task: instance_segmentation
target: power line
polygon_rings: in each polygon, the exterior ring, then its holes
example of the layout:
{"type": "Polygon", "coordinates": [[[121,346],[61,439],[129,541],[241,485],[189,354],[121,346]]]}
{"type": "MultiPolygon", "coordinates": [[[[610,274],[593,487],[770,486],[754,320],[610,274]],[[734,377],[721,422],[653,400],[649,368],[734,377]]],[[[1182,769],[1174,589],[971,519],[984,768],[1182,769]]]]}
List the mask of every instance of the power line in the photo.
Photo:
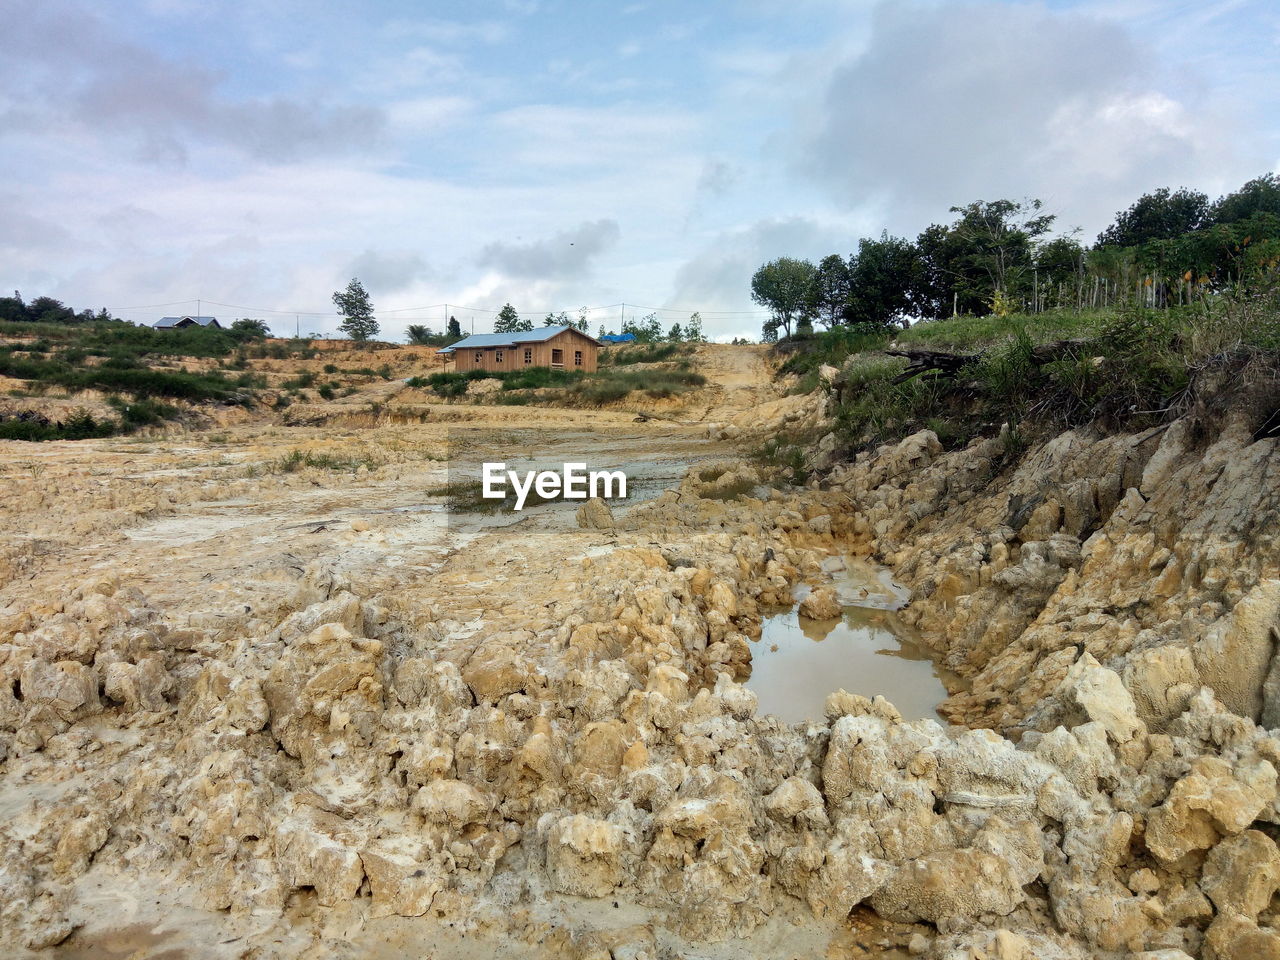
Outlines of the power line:
{"type": "MultiPolygon", "coordinates": [[[[700,310],[683,307],[655,307],[620,302],[598,306],[565,308],[525,308],[521,313],[526,316],[542,314],[575,316],[582,312],[597,320],[610,320],[617,316],[624,322],[629,311],[633,319],[638,313],[691,315],[697,313],[704,318],[728,320],[739,319],[744,320],[766,318],[772,315],[767,311],[755,310],[700,310]]],[[[339,315],[334,310],[314,311],[257,307],[203,299],[192,299],[152,304],[107,308],[114,313],[125,313],[198,303],[206,303],[251,314],[265,314],[295,317],[295,324],[300,317],[334,319],[339,315]]],[[[403,321],[436,321],[440,308],[450,312],[497,315],[501,309],[460,304],[437,303],[428,305],[380,310],[376,312],[381,316],[396,315],[395,319],[403,321]]]]}

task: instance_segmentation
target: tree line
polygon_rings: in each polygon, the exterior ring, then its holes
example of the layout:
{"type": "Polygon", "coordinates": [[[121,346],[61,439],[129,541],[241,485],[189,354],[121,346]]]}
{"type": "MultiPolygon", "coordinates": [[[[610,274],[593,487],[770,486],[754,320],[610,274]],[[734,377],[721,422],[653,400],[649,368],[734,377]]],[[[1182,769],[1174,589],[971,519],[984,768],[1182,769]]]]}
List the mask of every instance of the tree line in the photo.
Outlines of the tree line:
{"type": "Polygon", "coordinates": [[[887,329],[913,318],[929,320],[955,315],[1095,308],[1134,300],[1158,308],[1190,303],[1208,294],[1248,283],[1280,266],[1280,179],[1270,172],[1211,202],[1206,194],[1194,190],[1161,188],[1143,195],[1086,247],[1073,234],[1050,237],[1057,216],[1046,212],[1041,201],[982,200],[950,209],[952,223],[930,225],[913,240],[884,233],[878,238],[863,238],[849,257],[831,253],[817,263],[784,256],[762,265],[751,278],[751,299],[771,311],[762,331],[765,341],[811,332],[815,322],[827,328],[853,324],[887,329]]]}

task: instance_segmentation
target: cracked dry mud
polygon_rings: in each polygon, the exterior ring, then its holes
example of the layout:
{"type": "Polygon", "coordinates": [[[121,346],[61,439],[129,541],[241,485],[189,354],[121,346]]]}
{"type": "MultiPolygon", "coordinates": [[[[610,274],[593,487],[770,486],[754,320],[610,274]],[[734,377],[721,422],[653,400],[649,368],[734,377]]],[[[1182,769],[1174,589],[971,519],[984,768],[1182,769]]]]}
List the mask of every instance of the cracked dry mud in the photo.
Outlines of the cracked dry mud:
{"type": "Polygon", "coordinates": [[[633,414],[472,406],[429,408],[426,423],[398,423],[394,397],[377,420],[286,426],[255,422],[163,440],[5,445],[0,604],[0,749],[0,942],[37,957],[646,957],[1237,958],[1277,957],[1279,709],[1276,440],[1255,443],[1237,426],[1199,448],[1181,425],[1127,437],[1068,432],[1008,463],[1003,437],[946,453],[928,432],[827,470],[820,488],[772,490],[731,440],[821,427],[819,397],[771,398],[760,352],[708,347],[701,358],[713,384],[673,419],[633,423],[633,414]],[[763,612],[790,601],[798,584],[822,587],[836,555],[884,564],[912,595],[902,616],[964,685],[941,706],[950,723],[903,720],[890,702],[831,690],[823,720],[791,725],[760,712],[746,679],[763,612]],[[447,456],[530,450],[548,461],[586,448],[648,466],[647,498],[622,509],[547,507],[520,517],[447,517],[426,492],[444,482],[447,456]],[[292,447],[368,457],[358,472],[256,470],[292,447]]]}

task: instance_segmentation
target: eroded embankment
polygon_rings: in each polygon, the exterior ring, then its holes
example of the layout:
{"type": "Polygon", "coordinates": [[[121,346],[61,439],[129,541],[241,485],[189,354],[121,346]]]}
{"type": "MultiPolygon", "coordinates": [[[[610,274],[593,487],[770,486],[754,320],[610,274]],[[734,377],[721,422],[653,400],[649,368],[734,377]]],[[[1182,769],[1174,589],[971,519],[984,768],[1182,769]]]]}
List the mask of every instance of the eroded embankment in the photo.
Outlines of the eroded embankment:
{"type": "MultiPolygon", "coordinates": [[[[1178,424],[1160,434],[1099,439],[1067,433],[997,479],[1005,452],[999,439],[946,455],[923,433],[833,474],[830,489],[769,494],[750,467],[701,471],[608,530],[538,539],[515,566],[453,558],[428,602],[392,591],[370,594],[323,559],[301,569],[274,609],[228,627],[175,625],[139,591],[109,579],[86,582],[55,603],[5,611],[0,710],[12,811],[2,826],[5,939],[40,947],[69,935],[88,882],[165,878],[164,895],[209,910],[280,915],[305,895],[319,903],[304,929],[315,955],[339,955],[349,937],[323,917],[414,916],[549,951],[570,952],[530,910],[544,893],[642,902],[683,938],[709,942],[747,933],[799,902],[818,917],[843,919],[859,904],[916,928],[934,956],[1083,957],[1167,948],[1210,957],[1257,957],[1280,948],[1269,903],[1280,881],[1276,779],[1280,742],[1265,731],[1276,606],[1274,443],[1228,432],[1205,452],[1184,446],[1178,424]],[[878,557],[916,591],[909,616],[974,689],[950,701],[951,716],[987,730],[902,721],[889,703],[835,693],[821,722],[789,727],[756,711],[755,696],[739,684],[763,608],[788,601],[798,581],[820,582],[822,560],[846,549],[878,557]]],[[[292,955],[269,928],[227,949],[230,955],[292,955]]],[[[631,955],[654,946],[652,926],[630,943],[631,955]]]]}

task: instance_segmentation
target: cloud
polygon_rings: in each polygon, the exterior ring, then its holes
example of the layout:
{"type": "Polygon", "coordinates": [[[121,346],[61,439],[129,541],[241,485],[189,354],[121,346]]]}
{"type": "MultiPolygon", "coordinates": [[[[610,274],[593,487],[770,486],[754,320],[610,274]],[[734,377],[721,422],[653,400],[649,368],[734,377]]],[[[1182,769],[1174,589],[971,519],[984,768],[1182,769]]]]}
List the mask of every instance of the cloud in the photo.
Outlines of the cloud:
{"type": "Polygon", "coordinates": [[[728,192],[737,180],[740,172],[734,165],[722,159],[708,159],[704,164],[695,188],[698,195],[715,196],[721,196],[728,192]]]}
{"type": "MultiPolygon", "coordinates": [[[[704,310],[709,334],[728,336],[738,335],[758,337],[761,319],[754,316],[714,316],[715,311],[742,311],[754,272],[764,263],[779,256],[816,260],[829,253],[841,251],[850,244],[848,228],[800,216],[761,220],[743,228],[719,234],[700,251],[676,270],[669,305],[704,310]]],[[[761,308],[748,309],[753,314],[761,308]]]]}
{"type": "Polygon", "coordinates": [[[1039,196],[1075,222],[1094,228],[1142,192],[1160,185],[1188,183],[1221,189],[1243,179],[1263,161],[1234,130],[1229,106],[1202,91],[1195,102],[1180,101],[1160,88],[1146,54],[1123,24],[1081,14],[1054,12],[1040,5],[985,2],[943,5],[882,4],[875,13],[869,45],[835,69],[818,110],[801,125],[794,163],[849,208],[875,203],[894,211],[897,228],[945,218],[948,207],[981,198],[1039,196]]]}
{"type": "Polygon", "coordinates": [[[429,267],[420,255],[411,252],[387,253],[367,249],[352,261],[347,273],[360,279],[371,295],[395,293],[407,289],[417,282],[431,277],[429,267]]]}
{"type": "Polygon", "coordinates": [[[238,98],[223,92],[223,75],[191,60],[161,55],[121,37],[90,10],[67,2],[31,6],[7,5],[0,9],[0,36],[6,37],[0,62],[0,84],[7,90],[10,104],[21,103],[23,108],[6,111],[22,126],[67,133],[76,129],[132,142],[139,157],[162,165],[187,163],[193,150],[208,145],[275,162],[308,156],[362,151],[380,137],[386,118],[378,107],[327,103],[320,99],[265,95],[238,98]]]}
{"type": "Polygon", "coordinates": [[[499,44],[510,37],[510,25],[497,20],[487,20],[466,22],[454,20],[423,18],[410,20],[394,20],[384,25],[381,31],[390,38],[416,37],[433,43],[452,45],[475,42],[488,45],[499,44]]]}
{"type": "Polygon", "coordinates": [[[498,242],[488,244],[481,252],[478,263],[481,267],[492,268],[509,277],[528,278],[565,278],[579,276],[587,271],[590,261],[616,244],[620,236],[619,224],[611,218],[582,223],[573,229],[559,232],[550,238],[525,244],[498,242]]]}

